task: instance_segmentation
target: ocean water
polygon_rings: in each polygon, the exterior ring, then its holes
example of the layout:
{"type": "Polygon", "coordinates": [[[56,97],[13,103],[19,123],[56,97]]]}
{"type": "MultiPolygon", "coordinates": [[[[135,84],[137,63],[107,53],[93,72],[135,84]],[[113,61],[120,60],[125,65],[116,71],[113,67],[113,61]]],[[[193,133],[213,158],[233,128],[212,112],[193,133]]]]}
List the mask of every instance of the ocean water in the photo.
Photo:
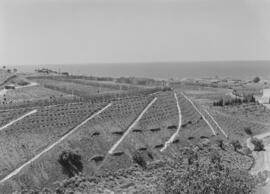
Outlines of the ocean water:
{"type": "Polygon", "coordinates": [[[92,64],[49,64],[27,65],[20,65],[9,67],[10,68],[16,67],[20,72],[32,72],[38,68],[48,68],[60,72],[68,72],[71,74],[90,75],[95,76],[103,76],[118,77],[122,76],[129,77],[145,77],[161,79],[168,79],[172,78],[176,79],[191,78],[214,77],[214,76],[235,78],[238,79],[250,79],[255,76],[259,76],[266,79],[270,79],[270,61],[233,61],[231,62],[228,61],[224,62],[170,62],[148,63],[136,63],[92,64]]]}

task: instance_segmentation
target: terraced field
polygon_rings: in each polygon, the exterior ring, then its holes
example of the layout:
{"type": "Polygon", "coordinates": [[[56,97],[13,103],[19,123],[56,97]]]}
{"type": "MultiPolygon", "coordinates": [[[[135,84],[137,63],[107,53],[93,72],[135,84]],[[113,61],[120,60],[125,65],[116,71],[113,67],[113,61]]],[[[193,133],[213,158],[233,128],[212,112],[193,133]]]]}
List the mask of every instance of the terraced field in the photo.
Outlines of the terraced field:
{"type": "Polygon", "coordinates": [[[30,110],[31,109],[25,108],[23,109],[15,110],[17,109],[9,110],[0,110],[0,128],[2,127],[11,121],[21,116],[30,110]]]}
{"type": "Polygon", "coordinates": [[[111,168],[112,164],[115,164],[115,170],[121,166],[130,165],[132,162],[132,154],[137,151],[144,155],[146,160],[154,160],[161,157],[160,149],[161,150],[165,143],[173,134],[176,131],[178,122],[178,113],[175,100],[172,91],[167,93],[163,93],[156,95],[157,99],[147,111],[130,131],[130,132],[117,148],[115,149],[114,154],[111,154],[102,165],[102,170],[107,170],[111,168]],[[121,156],[116,157],[118,154],[121,156]]]}
{"type": "Polygon", "coordinates": [[[112,93],[118,92],[120,91],[112,88],[101,87],[90,85],[79,83],[71,82],[67,81],[63,81],[48,79],[32,79],[35,81],[41,84],[43,87],[58,91],[65,92],[63,93],[74,94],[83,97],[87,97],[92,96],[97,94],[112,93]]]}
{"type": "MultiPolygon", "coordinates": [[[[59,156],[63,153],[70,150],[77,153],[81,156],[81,168],[80,172],[88,176],[117,171],[122,168],[128,168],[133,165],[133,153],[138,153],[149,163],[166,158],[172,159],[181,153],[181,149],[219,137],[225,138],[238,136],[245,137],[243,130],[238,126],[250,126],[251,122],[245,124],[238,120],[219,113],[202,106],[182,92],[166,91],[160,91],[155,93],[143,93],[139,95],[132,95],[108,101],[66,103],[52,106],[41,106],[36,108],[36,112],[5,127],[0,132],[0,190],[8,193],[23,188],[32,188],[55,187],[55,182],[63,180],[72,176],[59,162],[59,156]]],[[[246,168],[250,167],[250,158],[236,154],[228,148],[223,154],[226,159],[235,165],[239,163],[239,167],[243,168],[243,162],[246,168]]],[[[3,110],[0,114],[5,115],[0,121],[2,126],[34,109],[26,108],[16,114],[3,110]]],[[[256,128],[258,132],[265,130],[265,126],[252,126],[256,128]]]]}
{"type": "Polygon", "coordinates": [[[36,113],[26,117],[23,119],[5,128],[0,131],[1,153],[0,159],[1,163],[0,167],[1,171],[0,177],[3,178],[12,171],[22,164],[27,161],[47,146],[62,136],[85,119],[101,106],[100,104],[91,105],[93,104],[74,103],[76,104],[67,104],[62,106],[46,107],[40,108],[36,113]]]}
{"type": "Polygon", "coordinates": [[[215,107],[216,110],[223,113],[233,116],[237,116],[239,118],[256,121],[258,122],[267,123],[269,124],[270,122],[270,109],[266,108],[264,105],[257,103],[250,103],[248,104],[244,104],[232,106],[219,107],[215,107]]]}
{"type": "Polygon", "coordinates": [[[255,136],[257,134],[263,133],[269,130],[269,125],[263,123],[259,123],[251,120],[244,120],[240,118],[231,116],[232,115],[224,114],[222,113],[214,110],[210,110],[211,114],[215,116],[214,117],[215,119],[224,130],[229,137],[233,139],[242,139],[245,141],[248,137],[245,132],[244,129],[247,128],[251,128],[255,136]]]}
{"type": "Polygon", "coordinates": [[[43,86],[31,86],[33,87],[18,88],[20,89],[11,90],[7,91],[3,97],[0,97],[0,102],[4,102],[3,99],[3,98],[7,99],[5,101],[5,103],[15,103],[27,101],[42,100],[48,100],[58,98],[70,98],[73,96],[70,94],[68,94],[58,91],[42,87],[43,86]]]}
{"type": "MultiPolygon", "coordinates": [[[[71,135],[63,142],[41,157],[25,168],[26,172],[18,176],[19,180],[15,183],[26,185],[30,184],[41,185],[58,179],[66,176],[62,171],[60,166],[57,162],[60,152],[66,149],[79,149],[84,155],[84,170],[89,173],[93,173],[98,164],[96,156],[104,156],[110,148],[121,136],[136,117],[154,96],[146,96],[144,97],[137,97],[124,99],[113,103],[108,109],[79,128],[78,132],[71,135]],[[26,175],[27,179],[23,180],[24,178],[26,175]],[[28,182],[28,179],[33,180],[28,182]]],[[[68,129],[76,126],[90,114],[93,113],[89,109],[93,110],[93,105],[82,104],[78,105],[71,105],[71,107],[61,107],[55,110],[53,115],[51,110],[45,109],[40,111],[33,117],[27,118],[9,128],[5,129],[5,139],[11,140],[2,146],[2,151],[3,155],[1,155],[3,163],[1,167],[6,170],[2,172],[2,177],[15,167],[25,162],[35,154],[41,151],[47,146],[58,139],[70,130],[68,129]],[[5,154],[5,150],[12,149],[12,145],[17,145],[11,153],[10,150],[5,154]],[[12,159],[13,164],[8,164],[7,158],[12,159]],[[10,136],[16,131],[16,137],[10,136]],[[20,126],[25,126],[25,128],[16,129],[20,126]],[[13,163],[17,160],[17,164],[13,163]]]]}

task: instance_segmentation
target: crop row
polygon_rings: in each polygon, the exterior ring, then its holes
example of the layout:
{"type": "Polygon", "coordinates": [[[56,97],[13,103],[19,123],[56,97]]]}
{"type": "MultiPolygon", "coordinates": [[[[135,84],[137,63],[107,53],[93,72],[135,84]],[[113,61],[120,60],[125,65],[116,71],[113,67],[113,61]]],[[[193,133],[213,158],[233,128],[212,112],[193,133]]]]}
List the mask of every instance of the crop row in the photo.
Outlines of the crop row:
{"type": "MultiPolygon", "coordinates": [[[[92,105],[83,103],[81,104],[71,104],[68,109],[59,106],[53,107],[44,107],[40,109],[34,114],[30,115],[1,131],[0,141],[1,147],[0,161],[1,165],[0,169],[6,169],[7,172],[13,169],[18,165],[26,161],[37,153],[45,147],[66,133],[85,119],[103,105],[101,104],[92,105]]],[[[4,175],[5,173],[0,175],[4,175]]]]}
{"type": "Polygon", "coordinates": [[[13,110],[8,110],[10,111],[4,110],[0,110],[0,127],[1,127],[11,121],[15,119],[16,119],[24,114],[30,110],[31,109],[26,108],[25,109],[13,110]]]}
{"type": "MultiPolygon", "coordinates": [[[[24,162],[28,160],[47,146],[58,139],[70,130],[79,124],[100,107],[105,105],[102,103],[96,104],[81,102],[47,107],[43,107],[39,109],[37,113],[25,118],[21,121],[14,124],[2,132],[1,138],[1,151],[0,162],[1,160],[0,170],[2,170],[1,177],[8,173],[12,169],[24,162]]],[[[82,150],[87,148],[87,143],[93,144],[92,148],[96,148],[95,151],[102,150],[107,151],[109,146],[119,138],[121,134],[113,134],[114,131],[125,131],[138,114],[150,100],[151,96],[145,96],[140,98],[136,97],[113,102],[112,106],[95,118],[83,126],[78,132],[81,133],[86,130],[87,135],[85,135],[79,140],[82,144],[82,150]],[[85,142],[85,138],[93,138],[90,142],[85,142]],[[106,144],[110,141],[110,145],[106,144]]]]}
{"type": "Polygon", "coordinates": [[[238,119],[240,118],[231,115],[227,115],[219,112],[217,111],[211,111],[211,113],[215,119],[219,124],[222,128],[228,135],[230,137],[233,139],[244,139],[248,138],[244,130],[246,128],[251,128],[254,134],[257,134],[262,133],[268,130],[266,125],[258,124],[260,123],[253,122],[246,120],[238,119]]]}
{"type": "Polygon", "coordinates": [[[138,115],[153,98],[152,96],[145,96],[140,98],[124,100],[113,102],[111,106],[99,115],[83,125],[78,131],[67,137],[67,139],[40,158],[40,160],[32,164],[30,169],[23,173],[23,176],[29,177],[29,179],[23,179],[26,181],[36,176],[35,180],[41,184],[47,183],[53,181],[57,178],[64,176],[60,164],[56,162],[63,149],[75,149],[79,150],[83,156],[83,164],[85,172],[94,172],[97,167],[98,158],[103,159],[110,148],[123,134],[132,122],[136,119],[138,115]],[[48,176],[51,178],[48,180],[48,176]]]}

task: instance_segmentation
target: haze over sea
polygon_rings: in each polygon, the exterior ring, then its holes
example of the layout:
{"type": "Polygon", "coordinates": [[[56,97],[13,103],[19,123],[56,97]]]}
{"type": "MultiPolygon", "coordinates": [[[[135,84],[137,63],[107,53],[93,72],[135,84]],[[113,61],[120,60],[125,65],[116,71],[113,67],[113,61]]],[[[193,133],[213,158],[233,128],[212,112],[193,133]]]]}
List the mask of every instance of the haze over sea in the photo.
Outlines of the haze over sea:
{"type": "Polygon", "coordinates": [[[10,67],[14,67],[18,68],[22,72],[32,72],[38,68],[48,68],[57,71],[64,72],[68,72],[71,74],[87,75],[98,76],[102,76],[119,77],[123,76],[128,77],[147,77],[152,78],[163,79],[176,78],[174,79],[193,78],[212,77],[214,76],[236,78],[237,79],[248,79],[254,76],[260,76],[266,79],[270,79],[270,61],[236,61],[216,62],[210,61],[212,62],[168,62],[146,63],[116,63],[110,64],[106,63],[94,64],[44,64],[12,66],[8,65],[10,67]]]}

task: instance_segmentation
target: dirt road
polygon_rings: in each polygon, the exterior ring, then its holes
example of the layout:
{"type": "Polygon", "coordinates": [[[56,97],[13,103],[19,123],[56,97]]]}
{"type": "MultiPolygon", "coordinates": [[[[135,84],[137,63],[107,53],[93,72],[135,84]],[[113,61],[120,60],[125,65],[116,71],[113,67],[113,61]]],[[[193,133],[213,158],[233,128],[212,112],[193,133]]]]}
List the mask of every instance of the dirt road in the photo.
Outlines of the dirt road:
{"type": "MultiPolygon", "coordinates": [[[[255,136],[256,138],[261,139],[263,140],[265,144],[265,151],[261,152],[253,152],[253,155],[255,159],[255,163],[254,167],[250,170],[250,172],[252,175],[256,175],[260,172],[266,171],[264,170],[270,171],[270,146],[269,142],[268,145],[265,141],[268,138],[270,138],[270,132],[268,132],[266,133],[260,134],[255,136]]],[[[266,186],[262,187],[258,192],[258,194],[269,194],[270,192],[270,180],[268,177],[266,186]]],[[[251,138],[248,138],[247,141],[247,145],[252,151],[254,147],[254,146],[251,142],[251,138]]]]}
{"type": "Polygon", "coordinates": [[[178,127],[176,131],[170,138],[167,142],[166,140],[164,147],[159,151],[163,152],[169,145],[170,144],[174,141],[175,137],[178,135],[181,128],[182,122],[182,116],[180,107],[177,95],[175,92],[174,95],[176,102],[178,111],[179,119],[178,123],[178,127]]]}

